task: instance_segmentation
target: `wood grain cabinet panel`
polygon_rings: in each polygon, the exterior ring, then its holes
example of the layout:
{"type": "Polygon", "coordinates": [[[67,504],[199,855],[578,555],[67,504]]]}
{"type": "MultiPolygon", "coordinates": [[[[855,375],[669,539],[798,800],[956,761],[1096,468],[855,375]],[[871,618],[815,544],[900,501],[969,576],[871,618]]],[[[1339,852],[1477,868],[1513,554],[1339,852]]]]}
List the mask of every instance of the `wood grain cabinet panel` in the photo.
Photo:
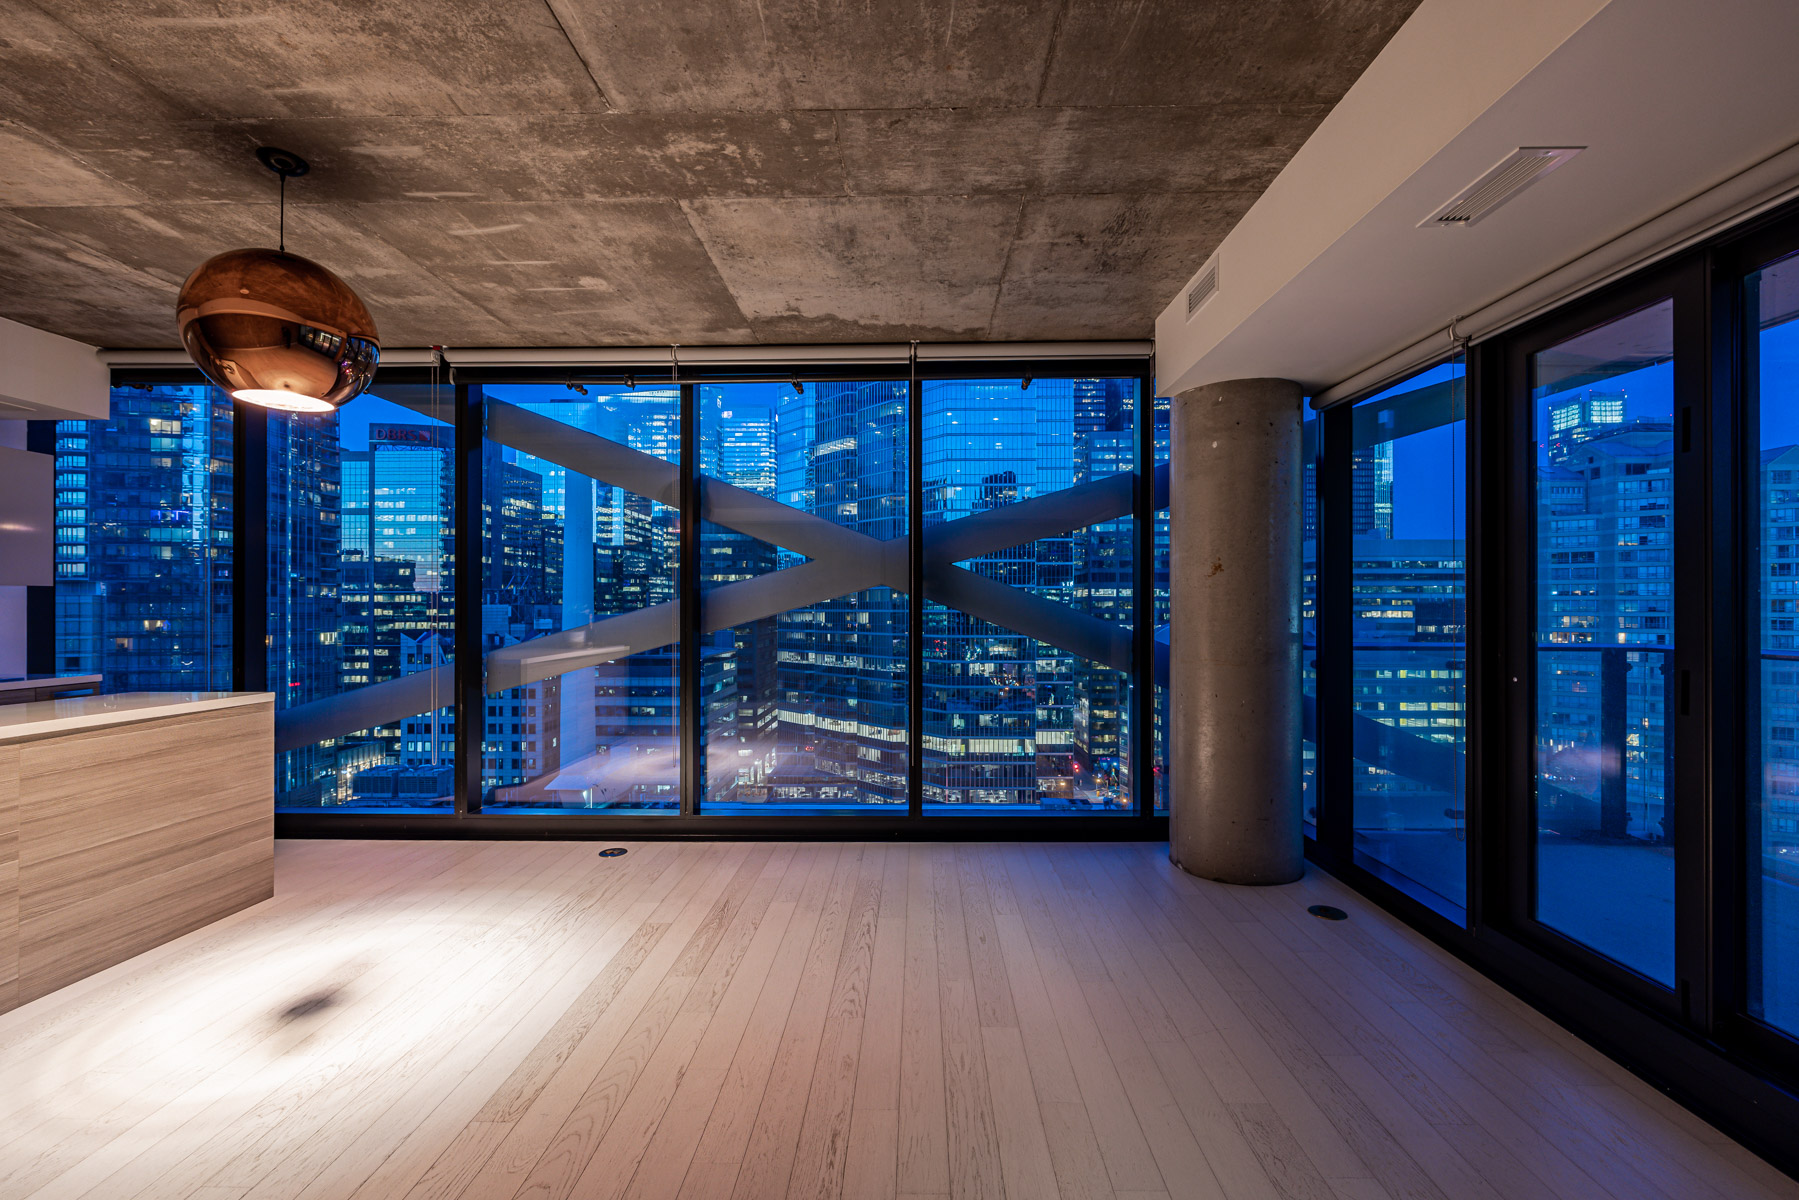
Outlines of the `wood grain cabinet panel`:
{"type": "Polygon", "coordinates": [[[0,1011],[30,1001],[273,895],[272,703],[262,703],[104,727],[0,746],[0,1011]]]}

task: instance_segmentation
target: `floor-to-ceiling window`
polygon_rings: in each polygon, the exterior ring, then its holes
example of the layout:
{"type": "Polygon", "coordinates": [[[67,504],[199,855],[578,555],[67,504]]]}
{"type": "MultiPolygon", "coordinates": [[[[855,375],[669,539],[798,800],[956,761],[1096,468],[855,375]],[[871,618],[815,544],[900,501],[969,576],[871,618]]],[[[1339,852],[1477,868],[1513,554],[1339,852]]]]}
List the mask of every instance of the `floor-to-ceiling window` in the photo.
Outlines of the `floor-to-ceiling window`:
{"type": "Polygon", "coordinates": [[[489,384],[481,386],[487,436],[483,444],[481,637],[485,671],[480,804],[486,812],[672,813],[679,810],[681,777],[678,578],[680,549],[680,389],[675,386],[489,384]]]}
{"type": "Polygon", "coordinates": [[[1546,926],[1657,982],[1673,984],[1675,872],[1669,693],[1674,683],[1674,304],[1668,298],[1533,353],[1530,360],[1535,488],[1535,918],[1546,926]]]}
{"type": "Polygon", "coordinates": [[[1463,363],[1456,361],[1428,369],[1355,405],[1349,424],[1351,657],[1354,849],[1359,860],[1383,870],[1428,903],[1458,912],[1466,902],[1465,699],[1466,620],[1465,507],[1466,495],[1465,384],[1463,363]]]}
{"type": "Polygon", "coordinates": [[[766,818],[868,822],[1102,816],[1111,825],[1164,810],[1165,700],[1147,682],[1164,658],[1168,605],[1166,484],[1140,474],[1140,461],[1167,459],[1167,402],[1143,408],[1145,375],[1049,369],[994,378],[959,363],[952,378],[903,360],[873,376],[686,375],[678,368],[606,375],[539,370],[399,368],[333,415],[239,414],[203,384],[122,385],[113,421],[61,424],[58,670],[106,669],[109,687],[238,686],[276,693],[277,811],[297,818],[354,817],[366,830],[418,816],[503,822],[710,818],[733,830],[766,818]],[[133,468],[156,467],[165,495],[121,550],[119,513],[102,514],[94,464],[120,465],[129,424],[133,468]],[[103,607],[131,597],[146,556],[178,565],[200,605],[165,598],[127,634],[103,607]],[[180,673],[147,677],[138,667],[179,628],[180,673]],[[229,565],[237,547],[267,568],[235,583],[229,565]]]}
{"type": "Polygon", "coordinates": [[[276,801],[279,808],[298,811],[448,810],[453,805],[455,745],[453,692],[455,439],[445,388],[404,384],[377,387],[328,416],[271,413],[266,417],[267,483],[266,685],[277,697],[276,801]]]}
{"type": "Polygon", "coordinates": [[[924,805],[935,812],[1122,813],[1133,809],[1136,783],[1130,776],[1135,539],[1133,509],[1138,383],[1133,379],[1008,379],[928,380],[922,390],[923,460],[921,466],[926,552],[922,661],[924,805]]]}
{"type": "Polygon", "coordinates": [[[906,381],[701,384],[695,398],[700,503],[699,580],[701,812],[716,814],[905,811],[909,803],[910,567],[910,396],[906,381]]]}
{"type": "Polygon", "coordinates": [[[1747,408],[1757,434],[1745,459],[1753,475],[1750,532],[1753,617],[1744,631],[1751,646],[1749,749],[1751,764],[1747,815],[1747,1003],[1754,1018],[1799,1037],[1799,366],[1799,254],[1768,264],[1744,280],[1746,358],[1754,366],[1747,382],[1747,408]]]}
{"type": "Polygon", "coordinates": [[[1154,483],[1151,489],[1153,516],[1150,522],[1153,533],[1152,566],[1153,639],[1149,645],[1153,659],[1146,677],[1153,680],[1151,771],[1154,785],[1153,812],[1166,814],[1169,800],[1168,759],[1168,696],[1167,671],[1171,605],[1168,488],[1168,463],[1171,450],[1171,400],[1159,394],[1150,401],[1154,483]]]}
{"type": "Polygon", "coordinates": [[[185,384],[124,384],[113,387],[108,418],[55,422],[55,622],[50,670],[57,675],[100,674],[106,692],[224,690],[232,687],[233,433],[231,405],[220,392],[203,383],[185,384]]]}

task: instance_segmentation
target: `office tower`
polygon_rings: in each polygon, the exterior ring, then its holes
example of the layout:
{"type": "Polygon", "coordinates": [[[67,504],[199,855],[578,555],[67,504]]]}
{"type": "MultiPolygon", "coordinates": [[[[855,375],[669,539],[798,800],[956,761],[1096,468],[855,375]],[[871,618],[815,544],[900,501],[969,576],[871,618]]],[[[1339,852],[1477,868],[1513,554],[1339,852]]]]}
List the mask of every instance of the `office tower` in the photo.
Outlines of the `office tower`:
{"type": "Polygon", "coordinates": [[[1799,616],[1799,476],[1799,446],[1783,446],[1760,453],[1760,596],[1761,693],[1760,730],[1763,769],[1761,842],[1770,858],[1799,856],[1799,634],[1794,631],[1799,616]]]}
{"type": "Polygon", "coordinates": [[[208,386],[150,385],[112,388],[110,418],[56,423],[55,534],[55,670],[62,674],[103,674],[106,691],[223,689],[231,687],[232,427],[230,403],[208,386]]]}
{"type": "MultiPolygon", "coordinates": [[[[1668,690],[1676,684],[1667,652],[1672,636],[1672,427],[1664,421],[1625,418],[1621,398],[1603,393],[1584,393],[1551,405],[1548,462],[1539,469],[1538,621],[1545,650],[1539,661],[1539,752],[1547,786],[1585,772],[1580,757],[1590,745],[1622,746],[1622,774],[1603,772],[1600,825],[1612,835],[1659,842],[1672,834],[1665,824],[1668,769],[1668,690]]],[[[1558,815],[1551,804],[1550,824],[1585,829],[1594,823],[1584,811],[1558,815]]]]}

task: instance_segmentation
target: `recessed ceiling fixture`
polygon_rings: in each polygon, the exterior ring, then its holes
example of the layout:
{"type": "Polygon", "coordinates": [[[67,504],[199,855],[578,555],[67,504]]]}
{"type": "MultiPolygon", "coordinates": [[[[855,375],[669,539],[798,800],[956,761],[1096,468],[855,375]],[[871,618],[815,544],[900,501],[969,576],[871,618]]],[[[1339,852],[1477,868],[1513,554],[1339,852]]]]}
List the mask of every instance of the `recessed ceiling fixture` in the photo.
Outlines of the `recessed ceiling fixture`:
{"type": "Polygon", "coordinates": [[[1524,147],[1516,150],[1466,187],[1447,203],[1420,223],[1420,227],[1466,227],[1474,224],[1582,151],[1586,147],[1524,147]]]}
{"type": "Polygon", "coordinates": [[[253,248],[228,251],[203,262],[188,278],[179,293],[177,319],[183,346],[204,375],[236,400],[276,410],[304,413],[330,413],[364,391],[372,381],[379,359],[378,333],[366,306],[348,285],[324,266],[285,251],[285,182],[309,172],[309,164],[295,153],[265,146],[255,151],[259,161],[281,179],[280,249],[253,248]]]}

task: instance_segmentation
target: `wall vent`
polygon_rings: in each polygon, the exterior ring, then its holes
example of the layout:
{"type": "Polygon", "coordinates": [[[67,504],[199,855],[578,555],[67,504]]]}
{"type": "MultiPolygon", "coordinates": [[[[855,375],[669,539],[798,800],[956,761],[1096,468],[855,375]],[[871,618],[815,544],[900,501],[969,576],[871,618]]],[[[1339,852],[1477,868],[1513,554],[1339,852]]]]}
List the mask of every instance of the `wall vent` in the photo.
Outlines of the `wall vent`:
{"type": "Polygon", "coordinates": [[[1189,290],[1186,299],[1187,314],[1189,318],[1208,300],[1218,291],[1218,262],[1215,258],[1203,268],[1199,277],[1189,290]]]}
{"type": "Polygon", "coordinates": [[[1420,223],[1420,227],[1466,227],[1474,224],[1582,151],[1586,147],[1524,147],[1515,151],[1457,194],[1454,198],[1420,223]]]}

